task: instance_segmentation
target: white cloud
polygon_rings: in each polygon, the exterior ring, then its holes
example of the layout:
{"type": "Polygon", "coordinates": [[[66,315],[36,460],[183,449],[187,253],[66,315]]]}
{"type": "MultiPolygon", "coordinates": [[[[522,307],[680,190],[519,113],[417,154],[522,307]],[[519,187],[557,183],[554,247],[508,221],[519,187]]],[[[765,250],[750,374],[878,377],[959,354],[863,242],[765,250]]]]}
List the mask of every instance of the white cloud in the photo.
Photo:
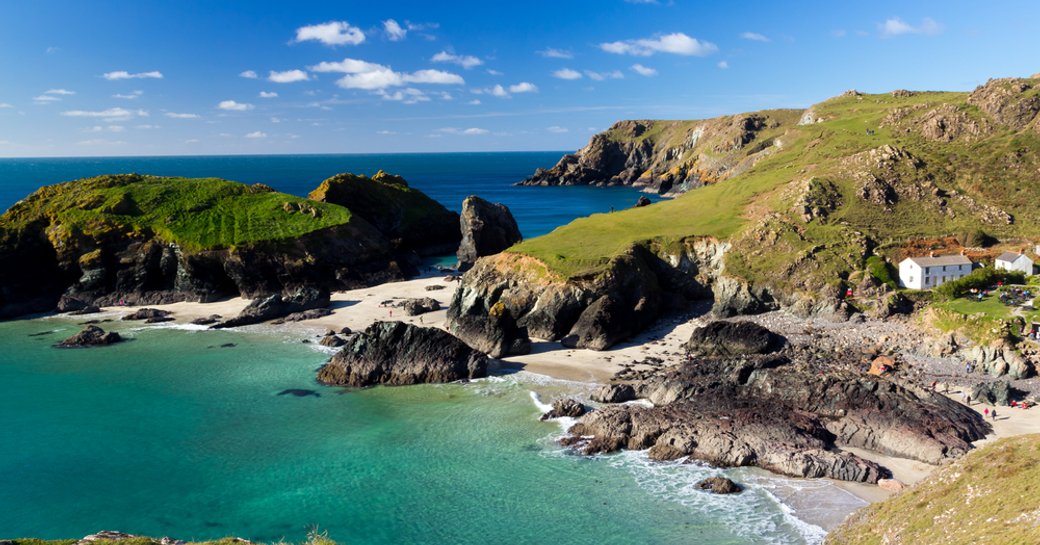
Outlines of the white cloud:
{"type": "Polygon", "coordinates": [[[132,100],[139,98],[143,95],[143,91],[137,90],[132,91],[132,92],[124,94],[116,94],[112,95],[113,98],[117,98],[121,99],[132,100]]]}
{"type": "Polygon", "coordinates": [[[433,56],[431,60],[434,62],[441,62],[457,64],[465,69],[469,69],[483,64],[483,61],[476,57],[471,55],[458,55],[445,51],[441,51],[433,56]]]}
{"type": "Polygon", "coordinates": [[[219,103],[218,106],[219,109],[230,111],[245,111],[253,109],[254,106],[252,104],[244,103],[239,103],[233,100],[224,100],[219,103]]]}
{"type": "Polygon", "coordinates": [[[637,63],[631,66],[631,69],[638,74],[642,76],[649,77],[657,75],[657,70],[653,68],[642,65],[637,63]]]}
{"type": "Polygon", "coordinates": [[[239,74],[240,77],[250,79],[257,79],[258,75],[256,71],[250,70],[245,70],[239,74]]]}
{"type": "Polygon", "coordinates": [[[724,61],[720,61],[717,63],[717,67],[721,69],[728,69],[729,65],[727,61],[723,60],[724,61]]]}
{"type": "Polygon", "coordinates": [[[272,92],[262,91],[258,94],[260,98],[276,98],[279,96],[277,92],[272,92]]]}
{"type": "Polygon", "coordinates": [[[361,60],[347,58],[338,62],[323,62],[309,68],[316,72],[338,72],[347,74],[337,81],[337,85],[346,89],[377,90],[413,84],[464,84],[464,80],[460,75],[438,70],[422,70],[412,73],[401,73],[393,71],[390,67],[361,60]]]}
{"type": "Polygon", "coordinates": [[[431,100],[423,91],[415,88],[404,88],[406,89],[396,91],[393,93],[389,93],[384,90],[380,90],[378,94],[385,100],[401,102],[405,104],[415,104],[421,102],[427,102],[431,100]]]}
{"type": "Polygon", "coordinates": [[[437,132],[447,134],[471,136],[480,135],[484,135],[490,132],[486,129],[473,127],[462,129],[451,127],[438,129],[437,132]]]}
{"type": "Polygon", "coordinates": [[[612,71],[608,72],[598,72],[587,70],[583,73],[591,79],[595,81],[603,81],[609,79],[623,79],[624,77],[623,73],[617,70],[612,71]]]}
{"type": "Polygon", "coordinates": [[[846,36],[847,35],[847,31],[843,29],[837,29],[830,32],[830,35],[835,38],[842,38],[846,36]]]}
{"type": "Polygon", "coordinates": [[[147,130],[160,129],[161,127],[162,126],[151,124],[139,124],[141,125],[137,125],[133,128],[143,130],[147,130]]]}
{"type": "Polygon", "coordinates": [[[491,95],[498,97],[505,97],[509,96],[509,95],[505,88],[501,84],[497,84],[488,91],[491,95]]]}
{"type": "Polygon", "coordinates": [[[62,89],[51,89],[44,92],[44,94],[49,95],[54,95],[69,96],[77,94],[73,91],[62,89]]]}
{"type": "Polygon", "coordinates": [[[276,83],[290,83],[303,81],[307,81],[310,79],[308,74],[304,70],[294,69],[293,70],[281,71],[269,71],[268,81],[276,83]]]}
{"type": "Polygon", "coordinates": [[[245,134],[245,138],[256,139],[260,139],[265,138],[268,136],[265,132],[259,131],[256,131],[245,134]]]}
{"type": "Polygon", "coordinates": [[[334,21],[320,24],[301,27],[296,30],[296,42],[311,41],[318,41],[328,46],[347,45],[357,45],[364,42],[365,34],[360,28],[354,27],[345,21],[334,21]]]}
{"type": "Polygon", "coordinates": [[[126,71],[114,71],[103,74],[102,77],[107,80],[143,79],[163,79],[163,74],[158,71],[152,71],[136,73],[130,73],[126,71]]]}
{"type": "Polygon", "coordinates": [[[116,141],[104,139],[90,139],[86,140],[77,142],[77,145],[89,146],[102,145],[123,145],[127,142],[116,140],[116,141]]]}
{"type": "Polygon", "coordinates": [[[576,80],[582,78],[582,74],[579,72],[568,68],[564,68],[553,72],[552,76],[559,79],[568,80],[576,80]]]}
{"type": "Polygon", "coordinates": [[[56,96],[50,95],[40,95],[32,98],[33,102],[40,105],[50,104],[49,103],[61,101],[61,98],[56,96]]]}
{"type": "Polygon", "coordinates": [[[73,110],[62,112],[61,116],[71,117],[102,118],[107,122],[125,121],[133,117],[148,117],[148,112],[143,110],[129,110],[122,108],[111,108],[106,110],[96,111],[73,110]]]}
{"type": "Polygon", "coordinates": [[[744,32],[740,34],[741,38],[746,40],[764,42],[770,42],[770,39],[766,36],[762,34],[753,32],[744,32]]]}
{"type": "Polygon", "coordinates": [[[104,132],[112,132],[116,133],[125,131],[125,127],[120,125],[109,125],[105,126],[94,126],[86,130],[86,132],[91,132],[95,133],[104,132]]]}
{"type": "Polygon", "coordinates": [[[197,119],[201,116],[191,113],[184,113],[166,112],[165,116],[172,119],[197,119]]]}
{"type": "Polygon", "coordinates": [[[521,93],[537,92],[538,90],[537,86],[529,82],[520,82],[520,83],[509,86],[509,92],[518,94],[521,93]]]}
{"type": "Polygon", "coordinates": [[[568,59],[572,59],[574,56],[572,52],[568,50],[558,49],[549,47],[549,48],[544,49],[537,52],[540,55],[547,58],[568,59]]]}
{"type": "Polygon", "coordinates": [[[481,103],[482,102],[478,99],[474,99],[467,102],[468,105],[480,105],[481,103]]]}
{"type": "Polygon", "coordinates": [[[648,56],[658,53],[667,53],[688,56],[705,56],[717,52],[718,48],[715,44],[705,41],[700,41],[681,32],[658,36],[659,37],[601,43],[600,48],[604,51],[615,54],[642,56],[648,56]]]}
{"type": "Polygon", "coordinates": [[[9,104],[11,103],[0,103],[0,109],[14,108],[13,107],[13,105],[9,104]]]}
{"type": "Polygon", "coordinates": [[[557,126],[551,126],[546,129],[549,132],[558,134],[567,133],[568,129],[563,127],[557,126]]]}
{"type": "Polygon", "coordinates": [[[377,131],[377,134],[382,135],[394,135],[398,134],[394,131],[388,130],[381,130],[377,131]]]}
{"type": "Polygon", "coordinates": [[[487,69],[486,71],[489,75],[496,76],[502,76],[503,72],[497,70],[491,69],[487,69]]]}
{"type": "Polygon", "coordinates": [[[889,37],[910,34],[934,35],[939,34],[942,30],[942,25],[930,18],[925,17],[919,26],[914,26],[904,21],[898,17],[888,18],[884,23],[879,25],[882,36],[889,37]]]}
{"type": "Polygon", "coordinates": [[[383,21],[383,27],[388,39],[391,41],[400,41],[405,38],[408,30],[404,28],[393,19],[390,19],[383,21]]]}

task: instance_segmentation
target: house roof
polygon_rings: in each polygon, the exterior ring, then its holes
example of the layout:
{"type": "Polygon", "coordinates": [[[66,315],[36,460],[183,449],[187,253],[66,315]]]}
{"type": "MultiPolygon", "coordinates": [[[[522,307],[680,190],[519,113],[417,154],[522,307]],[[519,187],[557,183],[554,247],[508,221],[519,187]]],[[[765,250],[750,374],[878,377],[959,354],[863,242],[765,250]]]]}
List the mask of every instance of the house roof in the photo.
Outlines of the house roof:
{"type": "Polygon", "coordinates": [[[907,259],[922,267],[957,265],[968,265],[973,264],[971,260],[965,256],[960,254],[953,254],[951,255],[935,256],[911,257],[907,259]]]}
{"type": "Polygon", "coordinates": [[[1023,254],[1015,252],[1004,252],[995,259],[998,261],[1013,262],[1017,260],[1021,257],[1029,258],[1023,254]]]}

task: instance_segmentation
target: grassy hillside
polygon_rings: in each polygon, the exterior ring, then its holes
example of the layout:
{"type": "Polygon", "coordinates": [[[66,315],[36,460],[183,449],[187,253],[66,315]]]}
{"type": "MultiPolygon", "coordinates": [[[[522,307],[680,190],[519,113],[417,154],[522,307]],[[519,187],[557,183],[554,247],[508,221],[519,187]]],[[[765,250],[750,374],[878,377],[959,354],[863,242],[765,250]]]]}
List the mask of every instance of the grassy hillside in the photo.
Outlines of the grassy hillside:
{"type": "Polygon", "coordinates": [[[274,191],[263,185],[247,185],[213,178],[195,179],[146,176],[132,174],[104,176],[43,187],[13,206],[0,219],[0,230],[18,231],[41,221],[55,225],[48,234],[53,239],[83,235],[93,238],[101,238],[109,234],[131,234],[137,232],[151,232],[163,239],[193,250],[229,247],[262,241],[290,239],[318,230],[351,222],[351,211],[341,206],[315,202],[274,191]]]}
{"type": "MultiPolygon", "coordinates": [[[[983,231],[1004,240],[1040,238],[1040,120],[1040,79],[995,80],[972,93],[940,92],[865,94],[850,92],[811,107],[802,118],[772,115],[775,124],[729,152],[757,157],[752,166],[721,181],[691,190],[676,199],[646,207],[580,219],[541,237],[518,244],[510,250],[537,258],[557,273],[570,277],[590,276],[603,271],[610,258],[639,242],[656,241],[666,246],[692,236],[711,236],[730,240],[735,246],[726,259],[728,273],[785,290],[810,290],[846,279],[852,271],[864,270],[866,258],[875,253],[898,261],[910,240],[983,231]],[[773,151],[764,157],[761,152],[767,145],[773,151]]],[[[672,146],[706,121],[687,121],[656,124],[637,138],[663,139],[654,146],[672,146]]]]}
{"type": "Polygon", "coordinates": [[[1034,545],[1040,542],[1040,435],[1025,435],[1001,440],[969,454],[957,462],[938,470],[930,477],[889,500],[871,505],[852,515],[844,524],[829,535],[825,543],[829,545],[879,545],[889,543],[911,543],[915,545],[984,544],[1019,545],[1034,545]]]}

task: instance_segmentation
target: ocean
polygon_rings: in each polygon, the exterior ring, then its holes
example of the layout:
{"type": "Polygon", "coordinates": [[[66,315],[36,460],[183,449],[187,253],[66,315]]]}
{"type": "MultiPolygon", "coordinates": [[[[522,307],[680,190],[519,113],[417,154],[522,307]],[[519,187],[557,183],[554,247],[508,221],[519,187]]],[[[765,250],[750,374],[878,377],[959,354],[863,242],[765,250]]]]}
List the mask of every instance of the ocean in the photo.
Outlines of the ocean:
{"type": "MultiPolygon", "coordinates": [[[[781,478],[753,469],[722,470],[698,464],[651,463],[641,451],[585,458],[556,445],[562,424],[537,420],[546,402],[560,395],[588,395],[591,386],[520,372],[464,384],[347,390],[316,385],[315,371],[330,353],[300,340],[311,333],[304,324],[290,327],[256,326],[230,331],[113,322],[104,326],[132,339],[111,347],[62,351],[50,345],[80,329],[77,321],[61,316],[0,323],[0,537],[70,538],[105,529],[194,540],[234,535],[258,541],[301,541],[313,527],[349,545],[530,543],[623,544],[809,544],[821,542],[826,525],[864,503],[827,482],[781,478]],[[749,486],[745,493],[731,497],[712,496],[693,488],[698,479],[722,473],[749,486]],[[282,393],[293,389],[312,392],[304,396],[282,393]]],[[[471,192],[510,205],[526,235],[542,234],[576,216],[631,205],[639,195],[631,189],[521,188],[510,185],[538,167],[552,165],[559,153],[429,155],[0,160],[0,199],[9,204],[42,184],[112,171],[218,177],[265,184],[301,195],[335,172],[387,170],[405,175],[411,183],[454,209],[471,192]]]]}

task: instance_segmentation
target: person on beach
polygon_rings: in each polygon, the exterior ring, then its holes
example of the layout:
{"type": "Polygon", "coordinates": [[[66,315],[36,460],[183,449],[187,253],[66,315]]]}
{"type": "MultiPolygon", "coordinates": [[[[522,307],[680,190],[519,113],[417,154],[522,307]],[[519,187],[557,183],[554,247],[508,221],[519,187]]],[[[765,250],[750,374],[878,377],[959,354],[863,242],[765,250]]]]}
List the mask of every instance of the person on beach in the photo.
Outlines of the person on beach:
{"type": "Polygon", "coordinates": [[[989,415],[989,410],[990,409],[986,408],[984,410],[984,417],[988,417],[989,415]]]}
{"type": "Polygon", "coordinates": [[[990,416],[993,421],[997,420],[996,419],[997,412],[995,408],[991,411],[990,412],[990,416]]]}

